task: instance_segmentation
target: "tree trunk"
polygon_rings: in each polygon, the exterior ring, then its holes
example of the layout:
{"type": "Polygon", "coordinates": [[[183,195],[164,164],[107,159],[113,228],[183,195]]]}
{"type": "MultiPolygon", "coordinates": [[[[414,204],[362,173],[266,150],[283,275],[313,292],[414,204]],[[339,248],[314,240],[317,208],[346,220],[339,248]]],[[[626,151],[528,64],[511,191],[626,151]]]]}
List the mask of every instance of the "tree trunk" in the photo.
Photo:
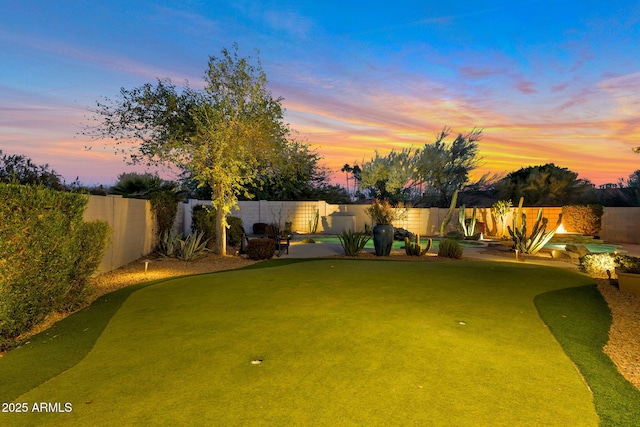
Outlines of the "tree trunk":
{"type": "MultiPolygon", "coordinates": [[[[225,215],[224,210],[222,206],[216,206],[216,243],[215,247],[218,254],[224,256],[226,255],[226,228],[224,225],[224,221],[225,215]]],[[[218,185],[214,192],[214,197],[221,198],[223,197],[222,190],[218,185]]]]}
{"type": "Polygon", "coordinates": [[[226,228],[223,224],[224,214],[223,209],[216,209],[216,253],[222,255],[226,255],[226,228]]]}

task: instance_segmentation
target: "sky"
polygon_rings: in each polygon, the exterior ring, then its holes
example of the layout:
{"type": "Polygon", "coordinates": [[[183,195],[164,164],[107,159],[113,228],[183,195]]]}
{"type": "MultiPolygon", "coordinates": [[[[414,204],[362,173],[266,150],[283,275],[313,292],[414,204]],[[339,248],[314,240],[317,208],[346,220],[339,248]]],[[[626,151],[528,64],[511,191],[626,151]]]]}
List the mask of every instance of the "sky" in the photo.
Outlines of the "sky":
{"type": "Polygon", "coordinates": [[[104,97],[116,98],[121,87],[129,89],[163,78],[201,88],[208,59],[237,42],[241,56],[258,57],[269,81],[268,88],[275,97],[282,97],[286,120],[297,133],[297,137],[315,149],[334,172],[334,183],[345,184],[341,166],[370,160],[377,151],[384,156],[392,149],[429,145],[445,125],[457,135],[480,127],[485,135],[478,145],[482,161],[475,177],[487,172],[505,174],[521,168],[553,162],[598,185],[616,182],[640,168],[640,156],[630,149],[640,145],[640,2],[623,0],[441,1],[362,1],[124,0],[102,2],[74,0],[2,0],[0,7],[0,149],[5,154],[23,154],[38,164],[46,163],[70,182],[78,178],[84,185],[113,184],[120,173],[143,170],[128,166],[106,141],[91,141],[80,133],[93,120],[96,103],[104,97]]]}

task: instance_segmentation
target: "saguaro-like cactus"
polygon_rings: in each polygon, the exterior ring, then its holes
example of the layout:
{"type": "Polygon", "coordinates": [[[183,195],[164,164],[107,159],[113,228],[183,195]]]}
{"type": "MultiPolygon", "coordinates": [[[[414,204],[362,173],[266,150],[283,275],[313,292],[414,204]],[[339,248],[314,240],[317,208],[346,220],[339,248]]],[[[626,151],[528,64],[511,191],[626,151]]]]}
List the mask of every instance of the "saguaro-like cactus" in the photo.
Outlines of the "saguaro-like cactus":
{"type": "Polygon", "coordinates": [[[414,245],[407,236],[405,239],[405,251],[407,255],[416,256],[421,256],[427,253],[430,249],[432,245],[432,240],[430,237],[428,240],[425,248],[422,248],[420,241],[420,236],[416,234],[415,243],[414,245]]]}
{"type": "Polygon", "coordinates": [[[466,224],[466,209],[465,205],[462,205],[459,210],[459,227],[465,238],[466,239],[474,239],[476,240],[480,238],[480,233],[475,234],[475,228],[477,221],[476,215],[477,211],[477,208],[473,208],[472,216],[470,220],[469,225],[466,224]]]}
{"type": "Polygon", "coordinates": [[[451,203],[449,209],[447,213],[443,219],[440,226],[439,234],[441,237],[444,236],[444,231],[446,227],[450,221],[453,216],[453,212],[455,208],[457,201],[458,194],[458,190],[456,190],[453,195],[451,203]]]}

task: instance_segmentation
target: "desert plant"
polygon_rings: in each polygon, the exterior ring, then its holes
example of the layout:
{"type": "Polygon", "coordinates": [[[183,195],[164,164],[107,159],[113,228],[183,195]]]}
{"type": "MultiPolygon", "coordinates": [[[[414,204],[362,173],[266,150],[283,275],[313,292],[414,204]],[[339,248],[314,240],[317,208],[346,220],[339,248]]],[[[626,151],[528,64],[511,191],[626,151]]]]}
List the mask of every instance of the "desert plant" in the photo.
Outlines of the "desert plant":
{"type": "Polygon", "coordinates": [[[385,199],[381,200],[375,199],[370,207],[366,208],[366,212],[377,225],[391,225],[395,221],[402,218],[406,215],[406,210],[402,205],[397,208],[393,208],[389,201],[385,199]]]}
{"type": "Polygon", "coordinates": [[[249,240],[247,247],[247,256],[249,259],[260,260],[270,259],[274,256],[276,249],[276,243],[273,239],[265,238],[257,238],[249,240]]]}
{"type": "Polygon", "coordinates": [[[459,227],[465,239],[473,240],[477,240],[481,237],[481,233],[475,233],[475,229],[477,222],[476,213],[477,215],[477,208],[473,207],[472,216],[468,221],[466,215],[466,208],[464,204],[459,208],[459,227]]]}
{"type": "Polygon", "coordinates": [[[207,246],[209,239],[204,239],[204,231],[199,233],[191,233],[183,240],[179,240],[179,248],[177,254],[177,258],[186,261],[190,261],[205,256],[208,251],[207,246]]]}
{"type": "Polygon", "coordinates": [[[535,254],[541,250],[551,239],[562,222],[562,214],[560,214],[556,226],[548,231],[546,231],[548,219],[542,217],[542,209],[539,209],[536,221],[533,228],[531,235],[527,236],[526,215],[522,212],[521,203],[517,212],[513,220],[513,229],[508,226],[508,230],[514,242],[514,248],[524,254],[535,254]],[[520,225],[518,228],[516,216],[520,218],[520,225]]]}
{"type": "Polygon", "coordinates": [[[458,190],[456,190],[453,194],[451,202],[449,209],[445,215],[440,225],[439,234],[440,236],[444,236],[444,232],[447,225],[448,225],[451,220],[453,216],[453,212],[455,208],[457,201],[458,194],[458,190]]]}
{"type": "Polygon", "coordinates": [[[338,237],[345,253],[347,256],[354,257],[358,256],[362,251],[369,240],[372,237],[364,233],[358,232],[354,232],[351,230],[345,230],[338,237]]]}
{"type": "Polygon", "coordinates": [[[640,258],[627,255],[617,255],[614,260],[617,267],[623,272],[627,273],[640,274],[640,258]]]}
{"type": "Polygon", "coordinates": [[[160,256],[165,257],[175,257],[180,247],[181,234],[173,229],[169,229],[171,230],[166,230],[161,233],[159,242],[156,251],[160,256]]]}
{"type": "Polygon", "coordinates": [[[561,207],[564,221],[568,228],[577,232],[590,236],[598,235],[601,229],[601,222],[604,211],[604,207],[602,205],[593,204],[589,205],[570,205],[561,207]]]}
{"type": "Polygon", "coordinates": [[[457,241],[450,239],[444,239],[439,242],[438,249],[438,256],[443,257],[459,259],[462,257],[463,252],[463,248],[457,241]]]}
{"type": "Polygon", "coordinates": [[[492,212],[496,219],[496,220],[500,221],[501,225],[501,237],[506,235],[505,229],[506,225],[505,221],[512,207],[512,200],[499,200],[493,204],[491,208],[492,212]]]}
{"type": "Polygon", "coordinates": [[[309,233],[314,235],[317,231],[318,224],[319,218],[319,211],[318,209],[314,207],[312,217],[309,221],[309,233]]]}
{"type": "Polygon", "coordinates": [[[592,277],[597,278],[608,278],[607,271],[612,274],[617,265],[616,260],[617,256],[610,253],[599,253],[595,254],[589,254],[579,258],[579,269],[592,277]]]}
{"type": "Polygon", "coordinates": [[[420,238],[419,234],[416,234],[415,239],[415,243],[412,243],[408,237],[405,237],[404,241],[405,243],[405,254],[412,256],[421,256],[427,253],[430,249],[432,245],[432,240],[433,239],[429,238],[425,247],[423,248],[420,243],[420,238]]]}

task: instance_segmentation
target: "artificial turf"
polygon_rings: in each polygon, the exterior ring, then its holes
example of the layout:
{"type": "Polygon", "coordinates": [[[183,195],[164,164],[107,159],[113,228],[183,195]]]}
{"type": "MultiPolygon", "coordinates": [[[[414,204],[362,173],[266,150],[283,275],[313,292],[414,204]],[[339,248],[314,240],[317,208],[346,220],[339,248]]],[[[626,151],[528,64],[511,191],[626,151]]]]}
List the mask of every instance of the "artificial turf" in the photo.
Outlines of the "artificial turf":
{"type": "MultiPolygon", "coordinates": [[[[598,425],[591,394],[569,360],[540,318],[532,302],[537,294],[591,284],[588,277],[556,269],[501,263],[467,262],[436,263],[323,260],[292,263],[264,263],[258,268],[169,280],[133,292],[111,315],[108,326],[96,338],[88,339],[78,325],[59,331],[70,335],[76,327],[76,347],[92,348],[85,358],[68,370],[41,378],[39,387],[27,392],[32,385],[22,385],[24,393],[15,402],[71,402],[73,412],[48,414],[1,414],[6,425],[59,424],[88,425],[174,424],[357,425],[387,425],[420,423],[432,425],[598,425]]],[[[42,363],[41,355],[35,358],[26,345],[22,354],[0,360],[0,377],[17,366],[26,372],[30,363],[42,363]]],[[[12,387],[4,382],[0,392],[12,387]]],[[[61,340],[47,342],[53,348],[61,340]]]]}

